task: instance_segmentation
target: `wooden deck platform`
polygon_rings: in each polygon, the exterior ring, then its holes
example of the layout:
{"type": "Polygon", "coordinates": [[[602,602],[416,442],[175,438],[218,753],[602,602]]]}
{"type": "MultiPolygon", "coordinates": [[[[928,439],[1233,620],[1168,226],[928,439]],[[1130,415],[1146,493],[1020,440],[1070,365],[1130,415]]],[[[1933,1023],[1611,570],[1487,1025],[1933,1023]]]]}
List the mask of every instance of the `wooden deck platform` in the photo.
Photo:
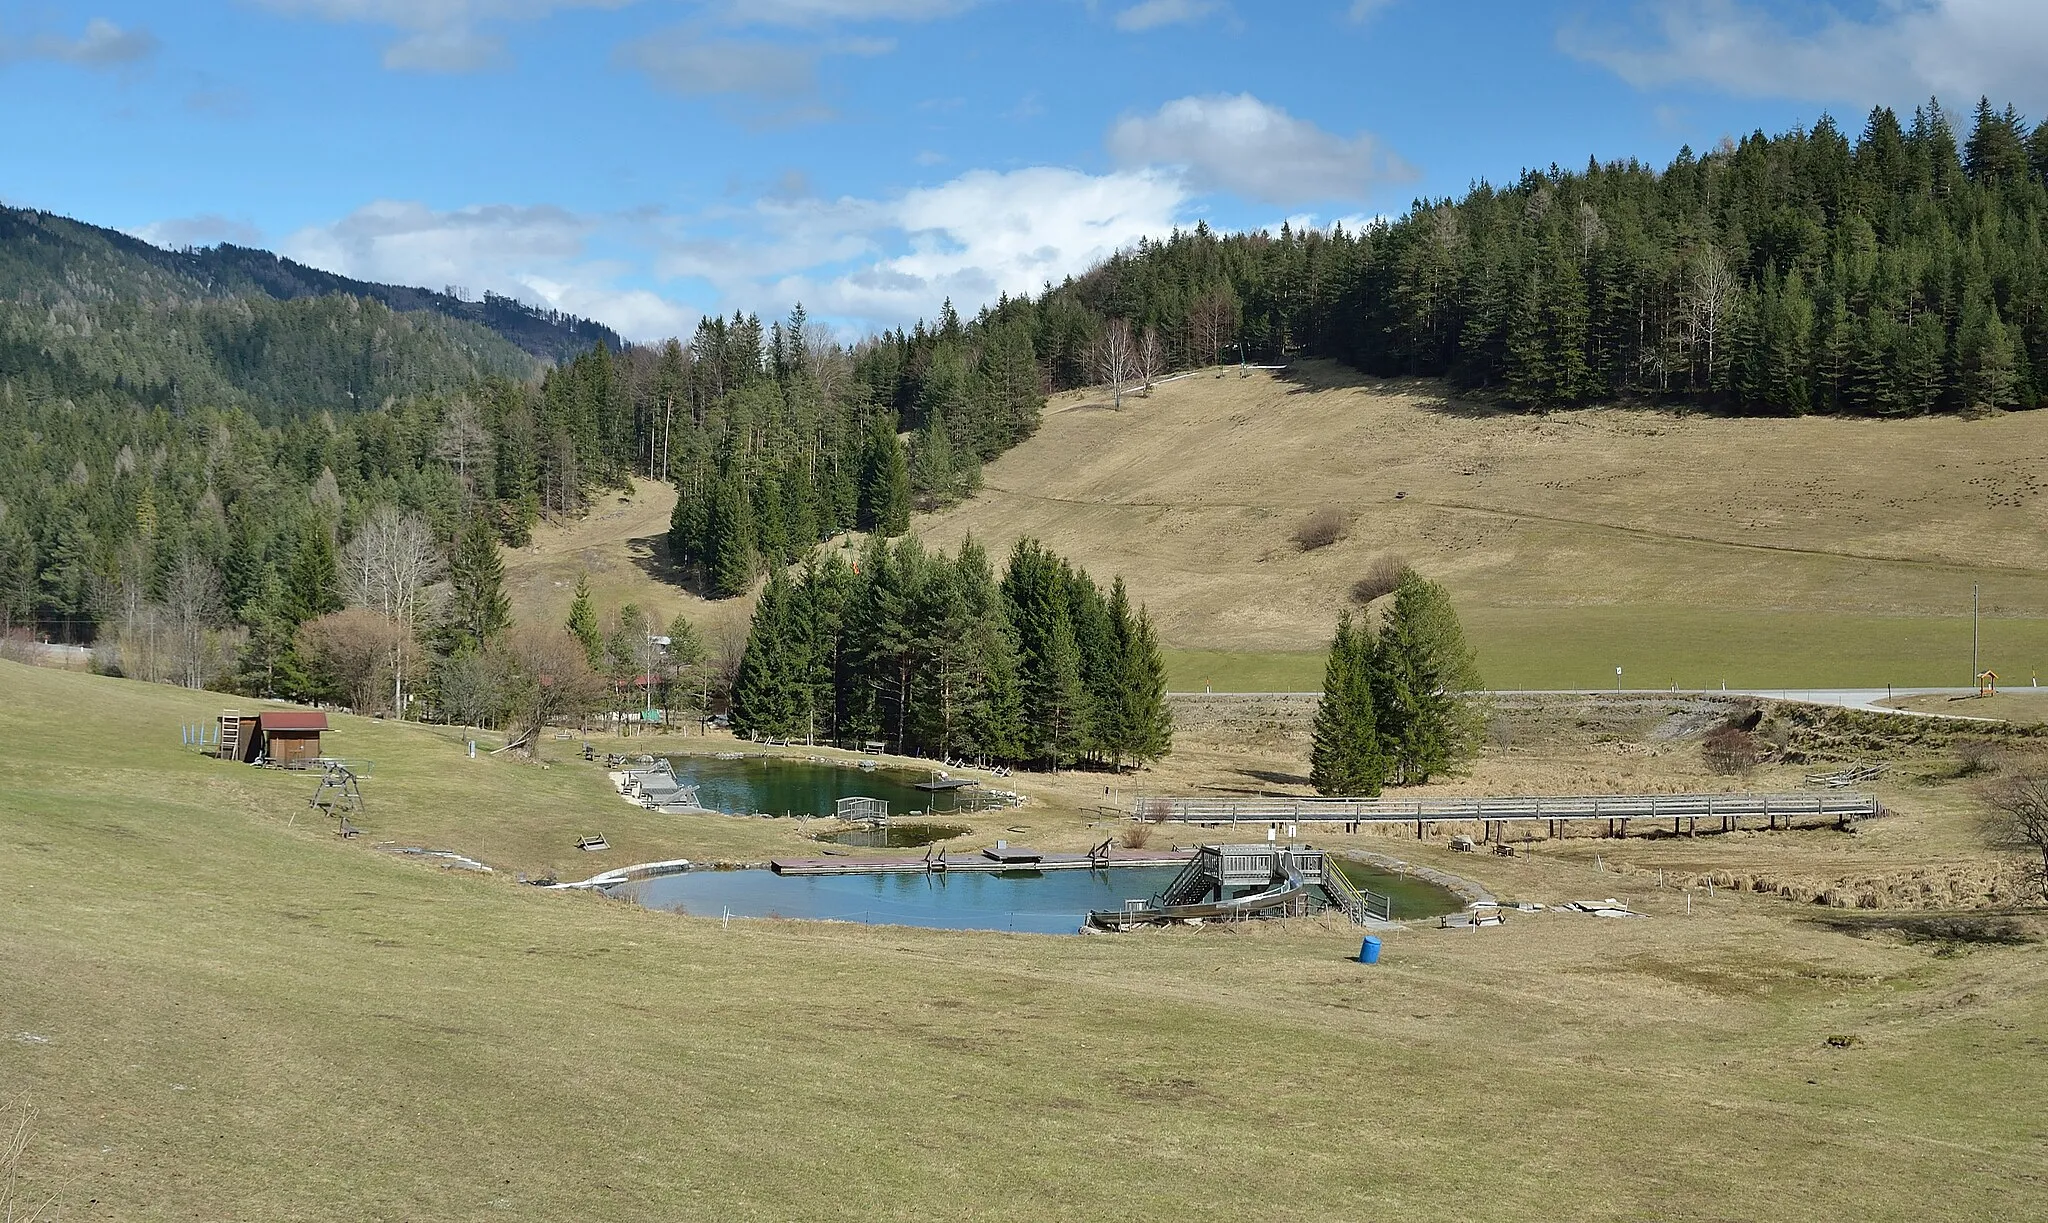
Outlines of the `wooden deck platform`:
{"type": "Polygon", "coordinates": [[[978,852],[943,857],[872,857],[787,858],[770,860],[770,869],[782,875],[838,875],[876,873],[936,873],[1077,870],[1119,867],[1180,867],[1195,857],[1195,851],[1111,850],[1093,855],[1078,853],[1046,853],[1030,864],[1000,861],[978,852]]]}

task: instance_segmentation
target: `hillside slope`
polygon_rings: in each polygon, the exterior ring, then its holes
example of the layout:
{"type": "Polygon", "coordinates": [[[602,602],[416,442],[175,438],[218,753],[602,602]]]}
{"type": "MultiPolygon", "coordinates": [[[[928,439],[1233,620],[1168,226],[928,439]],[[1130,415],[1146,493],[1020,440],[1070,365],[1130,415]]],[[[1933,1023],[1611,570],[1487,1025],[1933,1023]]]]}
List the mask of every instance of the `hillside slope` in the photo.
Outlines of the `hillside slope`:
{"type": "Polygon", "coordinates": [[[2048,497],[2048,418],[2022,413],[1977,420],[1739,419],[1603,408],[1525,416],[1454,400],[1436,382],[1373,380],[1331,363],[1305,362],[1281,373],[1205,371],[1113,409],[1099,391],[1056,397],[1036,436],[989,466],[978,497],[914,525],[930,542],[950,546],[969,531],[997,550],[1031,534],[1103,575],[1122,572],[1150,606],[1177,658],[1175,686],[1315,685],[1321,668],[1315,657],[1354,581],[1377,555],[1394,553],[1452,587],[1480,649],[1488,680],[1499,686],[1610,686],[1618,664],[1628,686],[1967,682],[1972,582],[1982,584],[1984,662],[2021,684],[2048,661],[2048,497]],[[1350,522],[1348,538],[1306,553],[1289,538],[1306,515],[1336,506],[1350,522]]]}
{"type": "Polygon", "coordinates": [[[616,351],[622,344],[618,334],[598,322],[536,308],[488,292],[480,302],[422,288],[366,282],[316,269],[266,251],[229,245],[181,250],[162,249],[122,232],[46,212],[0,206],[0,298],[46,306],[119,300],[162,305],[254,297],[283,301],[347,294],[400,312],[429,314],[474,325],[537,358],[561,362],[602,341],[616,351]]]}

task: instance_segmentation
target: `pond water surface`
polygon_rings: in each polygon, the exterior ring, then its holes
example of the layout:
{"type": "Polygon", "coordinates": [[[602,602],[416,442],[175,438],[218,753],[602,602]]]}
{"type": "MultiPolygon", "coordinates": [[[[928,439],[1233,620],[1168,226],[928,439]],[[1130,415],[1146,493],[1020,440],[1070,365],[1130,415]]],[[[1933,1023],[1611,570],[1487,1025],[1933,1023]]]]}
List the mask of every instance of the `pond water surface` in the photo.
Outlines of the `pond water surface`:
{"type": "Polygon", "coordinates": [[[729,814],[759,814],[833,817],[838,798],[867,797],[887,800],[892,816],[927,810],[942,812],[954,810],[956,796],[950,793],[936,794],[915,789],[916,783],[931,779],[928,772],[900,769],[864,769],[775,756],[753,756],[737,759],[689,755],[667,757],[678,781],[697,787],[700,806],[729,814]]]}
{"type": "Polygon", "coordinates": [[[814,839],[835,844],[868,848],[920,848],[963,835],[971,831],[967,826],[893,820],[887,827],[860,827],[845,831],[817,835],[814,839]]]}
{"type": "Polygon", "coordinates": [[[1465,900],[1455,892],[1422,878],[1346,859],[1341,861],[1340,869],[1353,884],[1392,899],[1392,919],[1402,921],[1463,911],[1465,900]]]}
{"type": "Polygon", "coordinates": [[[978,872],[869,874],[831,876],[779,876],[768,870],[693,871],[620,885],[608,891],[647,906],[700,916],[780,917],[943,928],[1052,933],[1077,933],[1090,910],[1119,908],[1126,898],[1148,898],[1172,881],[1179,868],[1136,867],[1101,870],[995,873],[978,872]]]}

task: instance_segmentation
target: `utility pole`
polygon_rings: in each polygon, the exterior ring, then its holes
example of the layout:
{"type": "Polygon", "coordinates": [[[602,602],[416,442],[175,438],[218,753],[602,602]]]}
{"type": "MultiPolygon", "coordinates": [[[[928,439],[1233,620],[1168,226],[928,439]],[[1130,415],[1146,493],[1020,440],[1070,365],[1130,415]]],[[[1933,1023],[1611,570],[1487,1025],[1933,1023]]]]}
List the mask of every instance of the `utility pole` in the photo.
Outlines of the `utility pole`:
{"type": "Polygon", "coordinates": [[[1975,687],[1980,685],[1981,668],[1979,664],[1980,614],[1979,584],[1973,582],[1973,616],[1971,685],[1975,687]]]}

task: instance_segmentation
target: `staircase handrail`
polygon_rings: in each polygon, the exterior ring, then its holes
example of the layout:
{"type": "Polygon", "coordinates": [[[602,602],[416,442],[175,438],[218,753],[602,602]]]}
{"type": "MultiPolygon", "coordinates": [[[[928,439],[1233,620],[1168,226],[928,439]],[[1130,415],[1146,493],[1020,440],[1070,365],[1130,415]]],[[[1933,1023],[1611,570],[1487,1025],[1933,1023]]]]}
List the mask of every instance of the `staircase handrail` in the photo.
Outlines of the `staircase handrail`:
{"type": "Polygon", "coordinates": [[[1352,882],[1333,858],[1326,858],[1326,867],[1323,873],[1324,885],[1355,924],[1362,924],[1369,917],[1391,922],[1392,898],[1360,887],[1352,882]]]}

